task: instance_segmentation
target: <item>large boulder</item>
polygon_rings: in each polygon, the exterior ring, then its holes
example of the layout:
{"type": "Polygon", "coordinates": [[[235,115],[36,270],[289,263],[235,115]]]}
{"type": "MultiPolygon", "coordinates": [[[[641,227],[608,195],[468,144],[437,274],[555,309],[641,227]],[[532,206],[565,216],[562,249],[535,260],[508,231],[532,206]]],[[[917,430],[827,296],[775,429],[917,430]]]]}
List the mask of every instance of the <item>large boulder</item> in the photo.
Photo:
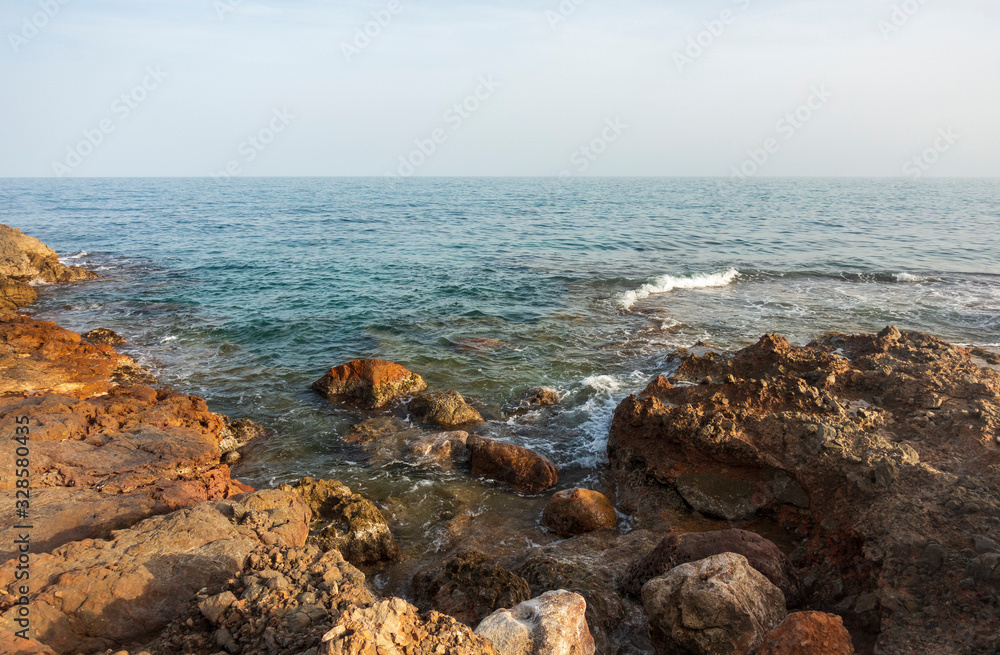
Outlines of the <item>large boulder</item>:
{"type": "Polygon", "coordinates": [[[663,576],[651,580],[642,588],[642,600],[649,617],[651,637],[657,653],[667,654],[682,653],[689,655],[749,655],[761,644],[767,633],[780,624],[786,615],[784,597],[781,591],[751,566],[743,556],[731,552],[676,567],[663,576]]]}
{"type": "Polygon", "coordinates": [[[439,655],[445,653],[452,655],[500,655],[488,640],[472,633],[469,628],[451,618],[436,612],[421,617],[416,608],[396,597],[378,602],[371,606],[351,608],[341,614],[332,629],[324,636],[318,655],[439,655]]]}
{"type": "Polygon", "coordinates": [[[417,393],[428,387],[422,377],[395,363],[374,359],[353,361],[333,368],[322,378],[313,383],[312,388],[330,399],[347,399],[352,400],[369,409],[375,409],[386,405],[399,397],[417,393]]]}
{"type": "Polygon", "coordinates": [[[317,480],[307,477],[292,485],[285,484],[278,486],[281,490],[295,493],[302,497],[313,511],[312,541],[324,550],[338,549],[346,560],[356,565],[369,565],[397,559],[401,553],[384,516],[375,504],[338,481],[328,480],[317,480]]]}
{"type": "Polygon", "coordinates": [[[484,619],[475,630],[476,634],[489,639],[502,655],[595,655],[595,644],[586,621],[586,602],[582,596],[565,590],[558,590],[548,592],[534,599],[524,602],[509,610],[499,610],[484,619]]]}
{"type": "Polygon", "coordinates": [[[577,488],[558,492],[551,497],[543,513],[542,524],[562,536],[575,536],[598,530],[613,529],[617,526],[617,514],[613,506],[606,496],[598,492],[585,489],[577,488]]]}
{"type": "Polygon", "coordinates": [[[839,616],[816,612],[798,612],[789,615],[781,624],[767,635],[755,655],[854,655],[855,652],[850,635],[839,616]]]}
{"type": "MultiPolygon", "coordinates": [[[[82,540],[32,558],[29,600],[33,635],[58,653],[103,651],[108,648],[153,637],[176,615],[201,588],[218,588],[243,569],[247,556],[261,545],[301,547],[307,536],[310,511],[297,496],[278,491],[261,491],[222,501],[207,502],[164,516],[152,517],[126,530],[115,533],[112,541],[82,540]]],[[[16,631],[18,612],[15,602],[22,596],[15,568],[0,566],[0,630],[16,631]]]]}
{"type": "Polygon", "coordinates": [[[414,601],[417,606],[426,610],[433,609],[449,615],[465,624],[474,626],[495,610],[512,607],[531,598],[531,589],[525,580],[502,567],[477,550],[468,550],[455,555],[439,565],[419,571],[413,578],[414,601]]]}
{"type": "Polygon", "coordinates": [[[536,494],[557,485],[559,476],[558,471],[554,464],[547,458],[526,448],[472,434],[466,442],[472,473],[500,482],[522,493],[536,494]]]}
{"type": "Polygon", "coordinates": [[[754,533],[738,529],[697,533],[670,534],[653,550],[630,565],[623,581],[625,591],[636,596],[640,595],[643,585],[651,579],[664,575],[678,565],[696,561],[724,553],[736,553],[745,557],[751,566],[766,577],[783,592],[789,607],[795,607],[802,599],[802,585],[792,564],[774,543],[754,533]]]}
{"type": "MultiPolygon", "coordinates": [[[[794,346],[781,336],[769,335],[742,351],[685,356],[672,378],[654,380],[644,392],[625,399],[616,410],[609,437],[608,453],[619,499],[642,498],[643,492],[622,488],[635,485],[676,490],[693,509],[718,516],[746,516],[755,511],[777,515],[789,530],[805,536],[795,559],[803,579],[810,578],[811,607],[844,614],[885,655],[903,655],[914,651],[958,654],[960,641],[971,651],[989,652],[996,626],[979,610],[991,587],[986,579],[969,575],[974,535],[992,535],[1000,518],[1000,374],[978,350],[956,347],[931,336],[890,327],[875,335],[828,335],[806,346],[794,346]]],[[[635,517],[640,527],[657,519],[652,515],[635,517]]]]}
{"type": "Polygon", "coordinates": [[[468,404],[459,392],[452,390],[428,393],[418,396],[409,402],[408,409],[421,420],[433,426],[449,430],[482,422],[483,418],[477,410],[468,404]]]}

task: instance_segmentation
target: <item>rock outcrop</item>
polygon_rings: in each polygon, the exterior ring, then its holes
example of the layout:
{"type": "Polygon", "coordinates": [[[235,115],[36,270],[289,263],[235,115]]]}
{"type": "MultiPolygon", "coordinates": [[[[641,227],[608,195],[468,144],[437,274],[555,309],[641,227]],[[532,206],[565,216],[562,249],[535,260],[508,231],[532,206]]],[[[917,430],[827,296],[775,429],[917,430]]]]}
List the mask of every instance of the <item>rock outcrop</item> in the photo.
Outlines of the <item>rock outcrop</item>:
{"type": "Polygon", "coordinates": [[[665,574],[678,565],[693,562],[724,553],[736,553],[746,558],[750,565],[781,590],[789,607],[795,607],[802,601],[803,589],[797,573],[788,558],[773,543],[757,534],[743,530],[735,529],[700,533],[676,533],[668,535],[655,549],[632,563],[624,576],[623,587],[626,592],[638,596],[644,584],[651,579],[665,574]]]}
{"type": "MultiPolygon", "coordinates": [[[[262,544],[273,546],[301,546],[306,540],[310,511],[296,495],[277,491],[264,491],[238,496],[228,500],[208,502],[167,515],[150,518],[128,529],[116,533],[111,540],[79,540],[31,560],[32,629],[35,637],[59,653],[95,652],[156,635],[199,589],[219,587],[242,570],[247,556],[262,544]]],[[[20,596],[14,567],[0,568],[0,626],[9,631],[16,631],[16,601],[20,596]]]]}
{"type": "Polygon", "coordinates": [[[782,623],[765,637],[763,643],[755,655],[854,655],[855,651],[849,634],[839,616],[815,612],[798,612],[789,615],[782,623]]]}
{"type": "Polygon", "coordinates": [[[502,567],[477,550],[468,550],[455,555],[439,565],[418,572],[413,578],[414,602],[420,609],[440,611],[470,626],[475,626],[486,616],[499,609],[510,608],[531,598],[531,589],[525,580],[502,567]]]}
{"type": "Polygon", "coordinates": [[[651,637],[657,653],[665,654],[682,653],[693,655],[750,655],[761,644],[768,633],[780,624],[786,615],[783,593],[752,567],[742,555],[727,553],[676,567],[663,576],[651,580],[643,587],[642,598],[649,617],[651,637]]]}
{"type": "Polygon", "coordinates": [[[694,508],[721,516],[720,506],[744,516],[754,511],[766,511],[810,538],[793,561],[810,580],[810,606],[838,611],[857,628],[874,635],[880,654],[989,652],[995,645],[995,613],[984,608],[994,590],[976,565],[975,537],[995,539],[1000,510],[1000,375],[974,353],[930,336],[889,328],[876,335],[829,335],[802,348],[772,334],[738,353],[686,357],[671,380],[656,379],[645,392],[624,400],[615,412],[608,447],[611,464],[622,480],[650,479],[677,489],[694,508]]]}
{"type": "Polygon", "coordinates": [[[96,278],[97,274],[81,268],[65,266],[60,261],[57,253],[37,239],[23,234],[21,230],[0,224],[0,316],[8,315],[34,302],[37,296],[30,284],[37,281],[45,283],[63,283],[96,278]]]}
{"type": "Polygon", "coordinates": [[[581,595],[563,590],[555,590],[520,604],[509,610],[499,610],[484,619],[476,629],[476,634],[489,639],[501,655],[595,655],[595,644],[585,619],[586,602],[581,595]]]}
{"type": "Polygon", "coordinates": [[[577,488],[558,492],[551,497],[543,513],[542,524],[562,536],[575,536],[598,530],[613,529],[617,526],[617,515],[613,506],[606,496],[596,491],[577,488]]]}
{"type": "Polygon", "coordinates": [[[466,442],[472,473],[483,476],[511,487],[517,491],[528,494],[537,494],[556,485],[558,481],[558,471],[553,463],[544,456],[523,447],[482,437],[478,435],[471,435],[466,442]]]}
{"type": "Polygon", "coordinates": [[[313,520],[311,541],[325,551],[336,549],[342,553],[346,560],[356,565],[370,565],[399,558],[400,552],[386,520],[374,503],[358,494],[354,494],[347,486],[337,481],[316,480],[306,477],[294,485],[283,484],[278,489],[299,494],[313,511],[313,520]]]}
{"type": "Polygon", "coordinates": [[[114,346],[126,343],[126,339],[108,328],[96,328],[81,335],[83,339],[93,344],[114,346]]]}
{"type": "Polygon", "coordinates": [[[423,422],[443,429],[450,430],[482,422],[483,418],[477,410],[468,404],[459,392],[452,390],[441,392],[433,392],[420,395],[409,402],[408,409],[423,422]]]}
{"type": "Polygon", "coordinates": [[[368,409],[376,409],[386,405],[400,397],[421,392],[428,387],[422,377],[395,363],[374,359],[353,361],[333,368],[323,377],[312,385],[313,389],[332,400],[351,400],[368,409]]]}

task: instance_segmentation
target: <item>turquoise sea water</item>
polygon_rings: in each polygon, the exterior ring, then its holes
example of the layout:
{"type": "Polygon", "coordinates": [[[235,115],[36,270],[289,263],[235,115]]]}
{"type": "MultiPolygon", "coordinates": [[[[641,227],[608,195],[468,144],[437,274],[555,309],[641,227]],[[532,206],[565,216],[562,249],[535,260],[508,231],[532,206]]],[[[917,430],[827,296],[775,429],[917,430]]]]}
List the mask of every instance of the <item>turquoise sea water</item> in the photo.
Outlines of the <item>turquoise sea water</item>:
{"type": "Polygon", "coordinates": [[[236,473],[262,487],[308,475],[339,478],[376,498],[392,514],[405,548],[425,549],[448,519],[497,504],[525,511],[520,537],[534,542],[539,500],[519,498],[463,475],[428,472],[397,462],[373,462],[339,437],[363,416],[329,404],[308,388],[330,366],[363,356],[394,360],[422,374],[434,389],[455,388],[471,398],[491,420],[484,433],[544,451],[563,469],[564,486],[599,483],[608,423],[616,402],[668,367],[671,350],[701,341],[725,348],[750,344],[765,332],[780,332],[801,344],[826,331],[873,331],[892,323],[962,343],[1000,346],[1000,181],[805,180],[617,179],[461,179],[13,180],[0,180],[0,221],[43,239],[71,263],[96,268],[103,279],[70,287],[46,288],[32,312],[78,330],[107,326],[129,338],[128,352],[153,369],[163,383],[206,397],[215,410],[259,420],[277,433],[250,453],[236,473]],[[502,406],[531,386],[552,385],[566,397],[558,409],[507,420],[502,406]]]}

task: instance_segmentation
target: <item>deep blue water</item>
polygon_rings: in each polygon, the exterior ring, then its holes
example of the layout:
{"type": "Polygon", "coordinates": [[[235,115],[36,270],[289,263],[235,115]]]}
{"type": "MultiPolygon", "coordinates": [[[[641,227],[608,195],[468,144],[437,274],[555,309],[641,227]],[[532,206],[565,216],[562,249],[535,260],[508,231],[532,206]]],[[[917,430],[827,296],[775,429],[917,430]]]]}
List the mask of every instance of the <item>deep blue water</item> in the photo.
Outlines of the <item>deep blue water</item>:
{"type": "Polygon", "coordinates": [[[403,534],[432,536],[435,523],[501,491],[456,476],[434,475],[398,464],[374,465],[338,438],[359,416],[330,405],[308,389],[329,366],[369,355],[396,361],[422,374],[433,388],[454,388],[473,398],[493,420],[485,432],[544,451],[563,467],[566,485],[598,481],[610,411],[620,399],[666,368],[669,351],[701,341],[721,348],[749,344],[766,332],[780,332],[801,343],[827,331],[873,331],[892,323],[962,343],[1000,345],[1000,180],[829,180],[591,179],[566,181],[528,179],[251,179],[17,180],[0,180],[0,220],[40,238],[74,263],[97,268],[104,279],[69,287],[45,289],[33,312],[76,330],[107,326],[130,338],[126,350],[154,369],[163,382],[207,398],[216,410],[254,418],[277,430],[277,436],[247,458],[238,474],[262,486],[310,474],[342,479],[396,508],[403,534]],[[506,422],[500,407],[528,387],[553,385],[567,396],[561,408],[506,422]],[[498,339],[489,346],[470,339],[498,339]]]}

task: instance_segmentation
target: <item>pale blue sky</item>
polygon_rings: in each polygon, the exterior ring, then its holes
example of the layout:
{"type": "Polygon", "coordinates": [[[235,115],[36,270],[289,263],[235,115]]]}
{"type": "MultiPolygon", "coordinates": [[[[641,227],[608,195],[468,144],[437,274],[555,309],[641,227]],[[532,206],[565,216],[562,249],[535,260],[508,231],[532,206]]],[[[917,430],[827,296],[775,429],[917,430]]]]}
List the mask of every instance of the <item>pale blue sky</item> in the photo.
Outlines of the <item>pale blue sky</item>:
{"type": "Polygon", "coordinates": [[[400,157],[409,157],[416,175],[731,175],[735,167],[759,175],[948,176],[1000,176],[1000,4],[994,0],[698,0],[564,0],[575,11],[562,16],[559,2],[400,2],[399,10],[368,46],[348,60],[341,46],[390,2],[215,0],[4,0],[0,13],[4,41],[0,48],[0,176],[205,176],[228,169],[241,175],[380,175],[401,172],[400,157]],[[779,124],[783,116],[810,102],[807,121],[779,124]],[[678,59],[699,35],[705,47],[688,60],[678,59]],[[464,116],[448,111],[477,92],[464,116]],[[625,129],[607,130],[609,118],[625,129]],[[129,108],[118,99],[133,93],[129,108]],[[24,27],[33,17],[43,28],[24,27]],[[896,6],[897,27],[888,32],[896,6]],[[266,143],[248,141],[262,132],[266,143]]]}

